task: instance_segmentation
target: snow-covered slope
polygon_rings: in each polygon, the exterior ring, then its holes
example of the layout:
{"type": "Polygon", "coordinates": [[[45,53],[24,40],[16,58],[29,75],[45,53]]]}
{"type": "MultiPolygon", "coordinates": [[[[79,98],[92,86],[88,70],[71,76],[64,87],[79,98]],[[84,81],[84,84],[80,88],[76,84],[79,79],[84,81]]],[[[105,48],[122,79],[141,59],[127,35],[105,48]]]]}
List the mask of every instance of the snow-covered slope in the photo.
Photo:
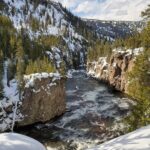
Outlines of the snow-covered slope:
{"type": "Polygon", "coordinates": [[[111,21],[95,20],[85,19],[84,22],[85,20],[87,24],[90,28],[91,26],[91,29],[95,30],[95,31],[100,38],[104,38],[108,40],[113,41],[117,38],[123,37],[123,38],[130,35],[135,32],[137,31],[141,31],[143,28],[145,24],[144,22],[140,21],[111,21]]]}
{"type": "MultiPolygon", "coordinates": [[[[63,51],[61,58],[66,57],[68,58],[66,59],[73,59],[73,56],[85,57],[86,50],[85,46],[86,40],[81,34],[77,32],[78,29],[74,25],[78,23],[77,22],[73,22],[70,18],[69,20],[71,14],[59,3],[49,0],[0,0],[0,5],[4,6],[0,9],[0,14],[4,15],[10,18],[15,28],[19,31],[23,28],[24,29],[26,33],[28,33],[31,39],[35,39],[42,35],[50,35],[58,37],[60,37],[65,44],[58,46],[62,48],[61,51],[63,51]],[[66,43],[67,47],[63,48],[66,43]]],[[[82,58],[78,58],[79,64],[79,65],[83,65],[86,61],[81,61],[79,60],[83,60],[82,58]]]]}
{"type": "Polygon", "coordinates": [[[71,22],[68,22],[65,18],[65,13],[62,6],[58,3],[52,1],[40,0],[38,2],[29,0],[2,0],[5,4],[5,11],[2,11],[2,14],[6,15],[10,18],[14,25],[16,29],[26,28],[28,32],[29,32],[31,36],[37,36],[41,34],[42,31],[42,34],[51,35],[63,35],[65,29],[68,27],[69,33],[72,34],[73,37],[76,37],[81,39],[82,37],[78,35],[75,32],[71,22]],[[32,21],[34,20],[36,24],[38,24],[39,28],[38,26],[37,29],[33,29],[31,21],[32,21]]]}
{"type": "Polygon", "coordinates": [[[14,133],[2,133],[4,134],[0,134],[0,150],[46,150],[42,144],[35,140],[29,137],[22,135],[14,133]]]}
{"type": "Polygon", "coordinates": [[[90,149],[88,150],[150,150],[150,125],[146,127],[144,127],[142,128],[130,133],[125,135],[112,140],[101,145],[90,149]]]}

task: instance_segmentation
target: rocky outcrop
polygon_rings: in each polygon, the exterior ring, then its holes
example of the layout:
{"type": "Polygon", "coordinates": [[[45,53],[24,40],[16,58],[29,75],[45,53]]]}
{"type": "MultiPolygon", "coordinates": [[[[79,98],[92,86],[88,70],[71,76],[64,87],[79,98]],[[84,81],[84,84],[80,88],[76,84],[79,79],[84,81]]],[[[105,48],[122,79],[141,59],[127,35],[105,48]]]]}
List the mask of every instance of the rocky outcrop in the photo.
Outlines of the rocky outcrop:
{"type": "Polygon", "coordinates": [[[27,125],[32,124],[38,122],[44,122],[48,121],[54,117],[62,115],[65,111],[66,106],[65,99],[65,84],[64,79],[55,79],[52,77],[47,77],[45,78],[38,78],[34,80],[34,85],[32,85],[25,87],[23,95],[22,105],[20,109],[20,112],[24,115],[24,119],[20,122],[17,124],[22,125],[27,125]]]}
{"type": "Polygon", "coordinates": [[[66,107],[65,96],[65,79],[64,79],[58,74],[50,73],[52,74],[44,73],[38,73],[36,74],[32,74],[24,77],[25,85],[24,84],[24,89],[22,93],[22,98],[23,99],[19,100],[19,95],[15,95],[19,92],[14,93],[14,99],[12,95],[13,100],[8,98],[8,97],[3,99],[0,103],[0,132],[2,132],[9,129],[12,129],[14,121],[15,121],[15,125],[20,126],[24,126],[29,125],[40,122],[45,122],[50,120],[55,117],[62,115],[65,111],[66,107]]]}
{"type": "Polygon", "coordinates": [[[128,73],[133,70],[135,60],[138,55],[143,51],[143,48],[137,48],[137,49],[130,50],[132,49],[125,50],[117,49],[113,50],[113,52],[110,58],[110,59],[107,64],[107,58],[105,57],[100,57],[98,61],[96,62],[88,63],[87,68],[88,73],[92,76],[96,78],[106,82],[110,84],[110,86],[111,86],[117,90],[120,91],[127,93],[128,85],[128,73]]]}
{"type": "Polygon", "coordinates": [[[134,65],[134,56],[132,55],[128,55],[128,53],[124,52],[126,53],[114,53],[110,59],[109,73],[109,77],[108,79],[111,86],[115,87],[115,89],[125,92],[127,92],[128,80],[127,75],[132,69],[134,65]]]}

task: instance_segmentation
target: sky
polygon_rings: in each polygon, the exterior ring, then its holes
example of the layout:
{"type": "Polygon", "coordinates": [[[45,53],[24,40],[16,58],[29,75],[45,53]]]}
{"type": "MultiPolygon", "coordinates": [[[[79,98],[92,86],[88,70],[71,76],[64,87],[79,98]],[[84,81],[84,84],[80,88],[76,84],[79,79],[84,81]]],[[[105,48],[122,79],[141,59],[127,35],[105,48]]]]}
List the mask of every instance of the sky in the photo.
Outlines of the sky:
{"type": "Polygon", "coordinates": [[[59,1],[64,6],[69,9],[72,13],[83,18],[93,19],[106,20],[123,20],[136,21],[141,20],[141,11],[145,10],[146,9],[148,4],[150,4],[150,0],[53,0],[55,1],[59,1]]]}

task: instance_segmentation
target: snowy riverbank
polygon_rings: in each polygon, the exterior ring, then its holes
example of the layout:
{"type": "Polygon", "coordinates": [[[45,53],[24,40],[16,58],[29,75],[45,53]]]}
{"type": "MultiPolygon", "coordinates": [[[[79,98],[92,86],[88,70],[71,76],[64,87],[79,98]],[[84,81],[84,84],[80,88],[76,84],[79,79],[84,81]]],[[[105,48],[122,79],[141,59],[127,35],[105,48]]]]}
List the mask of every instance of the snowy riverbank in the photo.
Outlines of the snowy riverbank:
{"type": "Polygon", "coordinates": [[[99,146],[94,147],[88,150],[150,150],[150,125],[145,127],[144,127],[135,131],[119,137],[103,144],[99,146]]]}

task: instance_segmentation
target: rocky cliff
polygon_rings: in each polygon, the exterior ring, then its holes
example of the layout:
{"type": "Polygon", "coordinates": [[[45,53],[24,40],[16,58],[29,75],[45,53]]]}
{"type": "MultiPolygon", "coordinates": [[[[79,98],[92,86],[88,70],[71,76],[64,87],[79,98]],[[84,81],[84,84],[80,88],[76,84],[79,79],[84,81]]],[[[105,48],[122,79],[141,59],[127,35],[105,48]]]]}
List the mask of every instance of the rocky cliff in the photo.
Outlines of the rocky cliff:
{"type": "Polygon", "coordinates": [[[98,61],[90,62],[88,62],[87,69],[88,72],[91,76],[101,80],[102,81],[109,83],[111,87],[115,88],[116,90],[121,91],[127,93],[128,89],[128,77],[127,77],[129,72],[132,71],[136,57],[137,56],[143,51],[143,48],[129,49],[125,49],[117,48],[119,49],[114,49],[112,54],[109,60],[107,62],[107,57],[100,57],[98,61]]]}
{"type": "MultiPolygon", "coordinates": [[[[18,92],[13,92],[12,93],[11,97],[6,97],[1,101],[0,102],[0,132],[2,132],[6,130],[12,129],[14,125],[12,124],[17,124],[17,126],[21,126],[30,125],[39,122],[44,122],[48,121],[57,116],[58,116],[62,115],[65,111],[66,106],[65,99],[65,82],[63,78],[61,78],[59,74],[49,73],[51,74],[45,73],[36,73],[38,74],[33,74],[25,76],[24,77],[25,84],[24,89],[22,93],[22,98],[20,101],[18,92]]],[[[8,87],[11,92],[11,86],[10,88],[8,87]]],[[[17,87],[16,90],[17,91],[17,87]]]]}

